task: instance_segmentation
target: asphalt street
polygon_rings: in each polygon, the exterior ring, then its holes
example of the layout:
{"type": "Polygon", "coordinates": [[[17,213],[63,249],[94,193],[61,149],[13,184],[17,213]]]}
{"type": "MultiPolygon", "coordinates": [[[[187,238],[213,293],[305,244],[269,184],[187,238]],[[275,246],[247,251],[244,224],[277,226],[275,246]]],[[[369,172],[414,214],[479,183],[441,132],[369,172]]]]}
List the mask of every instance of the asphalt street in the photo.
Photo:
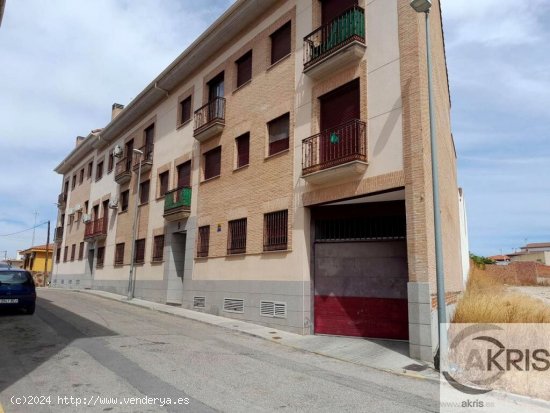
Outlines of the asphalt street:
{"type": "Polygon", "coordinates": [[[78,292],[40,289],[37,310],[33,316],[9,312],[0,314],[0,402],[5,412],[107,411],[112,412],[259,412],[263,411],[368,412],[438,412],[438,385],[431,381],[404,377],[298,350],[229,330],[78,292]]]}

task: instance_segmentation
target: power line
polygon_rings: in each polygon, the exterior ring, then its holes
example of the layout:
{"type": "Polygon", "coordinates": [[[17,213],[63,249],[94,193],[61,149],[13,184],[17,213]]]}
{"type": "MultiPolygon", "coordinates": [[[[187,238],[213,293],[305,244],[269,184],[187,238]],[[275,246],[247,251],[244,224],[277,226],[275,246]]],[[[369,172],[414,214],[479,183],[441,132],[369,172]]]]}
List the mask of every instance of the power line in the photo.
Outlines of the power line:
{"type": "Polygon", "coordinates": [[[47,221],[43,222],[30,228],[25,229],[20,231],[8,234],[0,234],[0,237],[11,236],[11,235],[15,235],[28,231],[32,230],[43,225],[47,223],[47,221]]]}

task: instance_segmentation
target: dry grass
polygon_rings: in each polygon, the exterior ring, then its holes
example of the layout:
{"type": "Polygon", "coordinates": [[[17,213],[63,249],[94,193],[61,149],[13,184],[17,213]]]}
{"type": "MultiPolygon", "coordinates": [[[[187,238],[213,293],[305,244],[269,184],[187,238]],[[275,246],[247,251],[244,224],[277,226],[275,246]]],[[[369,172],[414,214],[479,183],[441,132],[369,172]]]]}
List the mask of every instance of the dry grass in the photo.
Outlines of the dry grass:
{"type": "Polygon", "coordinates": [[[453,323],[550,323],[550,307],[541,301],[522,294],[508,292],[503,284],[493,278],[486,275],[482,270],[474,268],[471,273],[465,293],[458,303],[453,319],[453,323]]]}

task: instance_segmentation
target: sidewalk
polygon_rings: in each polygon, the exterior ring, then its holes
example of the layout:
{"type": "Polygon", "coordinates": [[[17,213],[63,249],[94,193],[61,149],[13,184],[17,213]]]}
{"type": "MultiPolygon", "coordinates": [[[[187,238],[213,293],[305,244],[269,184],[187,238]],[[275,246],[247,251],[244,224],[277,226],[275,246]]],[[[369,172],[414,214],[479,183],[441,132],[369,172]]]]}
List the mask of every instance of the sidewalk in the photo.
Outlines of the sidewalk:
{"type": "Polygon", "coordinates": [[[293,348],[341,360],[396,374],[417,378],[439,381],[439,374],[427,364],[408,357],[408,342],[381,340],[369,340],[358,338],[310,335],[305,336],[237,320],[158,303],[135,298],[129,301],[126,296],[97,290],[70,290],[93,295],[164,313],[169,314],[228,329],[281,344],[293,348]]]}

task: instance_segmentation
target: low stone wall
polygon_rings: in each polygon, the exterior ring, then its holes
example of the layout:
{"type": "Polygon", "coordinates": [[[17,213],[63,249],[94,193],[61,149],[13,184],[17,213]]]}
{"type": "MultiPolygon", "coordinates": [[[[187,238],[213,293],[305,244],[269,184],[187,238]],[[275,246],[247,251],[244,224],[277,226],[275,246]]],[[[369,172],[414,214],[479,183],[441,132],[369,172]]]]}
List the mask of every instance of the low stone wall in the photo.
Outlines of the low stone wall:
{"type": "Polygon", "coordinates": [[[546,266],[535,262],[513,262],[508,265],[485,265],[485,274],[496,278],[502,283],[510,285],[537,285],[540,278],[546,278],[550,279],[550,266],[546,266]]]}

